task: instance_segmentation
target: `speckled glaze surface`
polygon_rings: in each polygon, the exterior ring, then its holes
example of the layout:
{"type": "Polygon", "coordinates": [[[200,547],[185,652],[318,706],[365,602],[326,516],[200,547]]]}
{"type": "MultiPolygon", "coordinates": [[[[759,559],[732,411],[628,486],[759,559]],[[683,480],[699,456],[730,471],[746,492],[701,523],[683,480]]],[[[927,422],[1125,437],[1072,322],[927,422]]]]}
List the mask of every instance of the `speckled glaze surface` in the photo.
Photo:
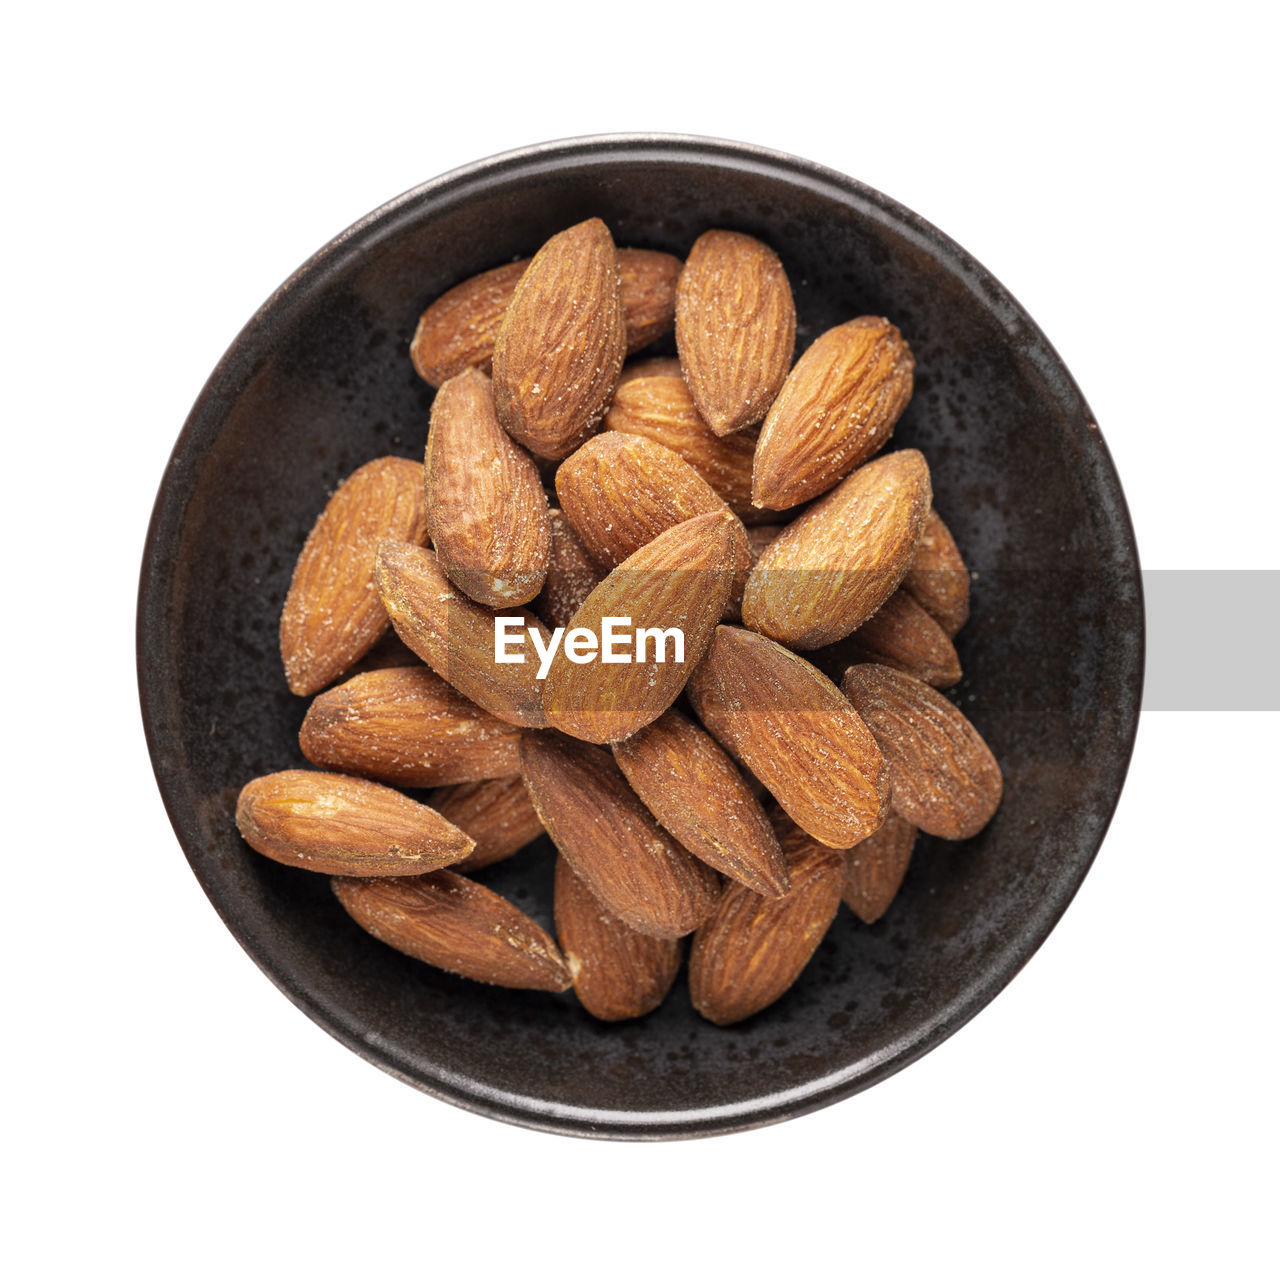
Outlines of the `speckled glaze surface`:
{"type": "MultiPolygon", "coordinates": [[[[1090,411],[1063,364],[1028,315],[980,265],[925,221],[852,179],[788,156],[706,139],[634,135],[566,141],[507,154],[447,175],[399,197],[339,236],[287,281],[249,323],[212,374],[180,436],[158,495],[142,569],[138,629],[141,704],[157,778],[186,857],[227,926],[286,996],[363,1057],[424,1091],[495,1118],[564,1133],[638,1139],[707,1135],[778,1121],[847,1097],[905,1066],[960,1027],[999,992],[1047,936],[1092,863],[1122,787],[1138,716],[1142,680],[1143,618],[1137,555],[1120,485],[1090,411]],[[709,226],[746,230],[773,245],[790,273],[800,318],[797,353],[826,327],[862,313],[888,314],[909,338],[917,360],[916,392],[894,444],[921,447],[932,465],[936,504],[977,576],[971,621],[957,639],[966,679],[952,694],[988,740],[1005,772],[1005,802],[979,838],[953,846],[922,837],[900,896],[884,920],[867,928],[843,909],[812,964],[784,1001],[736,1027],[719,1030],[694,1015],[682,983],[659,1011],[632,1024],[597,1024],[568,996],[503,991],[456,979],[401,956],[365,935],[344,915],[323,878],[268,862],[241,842],[232,820],[238,788],[257,774],[303,764],[296,736],[307,703],[286,691],[277,648],[277,622],[296,554],[328,494],[356,465],[383,453],[422,457],[432,392],[411,370],[407,346],[422,307],[470,274],[532,251],[554,231],[593,214],[606,220],[619,244],[683,252],[709,226]]],[[[553,853],[544,841],[480,877],[549,926],[553,853]]]]}

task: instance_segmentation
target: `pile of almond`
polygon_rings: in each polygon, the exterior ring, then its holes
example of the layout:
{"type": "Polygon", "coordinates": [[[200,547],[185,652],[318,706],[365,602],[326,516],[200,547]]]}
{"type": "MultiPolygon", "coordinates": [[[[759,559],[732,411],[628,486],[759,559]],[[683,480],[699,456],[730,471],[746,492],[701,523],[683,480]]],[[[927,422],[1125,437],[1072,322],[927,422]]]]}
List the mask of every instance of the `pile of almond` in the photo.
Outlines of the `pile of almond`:
{"type": "Polygon", "coordinates": [[[417,372],[436,388],[424,465],[389,456],[362,465],[331,497],[302,548],[280,622],[281,652],[290,689],[313,698],[300,732],[301,751],[319,770],[289,770],[250,781],[239,797],[237,824],[252,848],[278,861],[331,876],[341,906],[376,939],[430,964],[485,983],[575,993],[597,1018],[630,1019],[654,1009],[674,985],[689,934],[688,978],[694,1007],[718,1025],[742,1020],[777,1000],[800,975],[844,902],[867,924],[883,915],[902,881],[918,831],[962,841],[985,826],[1001,800],[1001,770],[977,731],[941,692],[962,675],[952,639],[969,614],[969,577],[950,533],[932,508],[929,466],[914,448],[879,455],[912,394],[914,357],[894,324],[865,315],[824,332],[793,365],[797,315],[779,257],[757,238],[719,229],[700,236],[684,262],[661,252],[616,249],[606,225],[594,218],[554,235],[534,256],[464,281],[423,313],[410,349],[417,372]],[[472,874],[518,851],[545,830],[557,848],[554,937],[472,874]],[[360,664],[391,624],[403,643],[397,665],[360,664]],[[674,327],[678,358],[625,359],[674,327]],[[818,668],[848,665],[839,688],[818,668]],[[424,804],[394,788],[434,788],[424,804]]]}

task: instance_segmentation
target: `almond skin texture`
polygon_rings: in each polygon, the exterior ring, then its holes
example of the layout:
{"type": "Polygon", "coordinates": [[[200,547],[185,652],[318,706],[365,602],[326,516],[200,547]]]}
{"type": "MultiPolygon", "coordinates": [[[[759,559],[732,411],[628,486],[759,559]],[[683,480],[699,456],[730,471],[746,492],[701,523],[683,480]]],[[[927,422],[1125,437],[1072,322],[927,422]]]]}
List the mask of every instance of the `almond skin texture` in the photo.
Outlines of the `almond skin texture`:
{"type": "Polygon", "coordinates": [[[425,461],[425,480],[429,533],[438,561],[455,584],[475,601],[496,609],[527,603],[541,590],[547,569],[549,550],[548,504],[536,462],[501,429],[494,413],[490,379],[477,370],[468,370],[444,383],[433,402],[425,461]]]}
{"type": "Polygon", "coordinates": [[[910,567],[902,585],[938,623],[949,637],[954,637],[968,619],[970,606],[970,576],[951,533],[936,511],[931,510],[926,520],[910,567]]]}
{"type": "MultiPolygon", "coordinates": [[[[672,451],[648,439],[610,431],[588,442],[561,465],[556,474],[556,488],[561,507],[593,559],[611,570],[666,530],[701,514],[729,511],[727,505],[692,467],[672,451]]],[[[751,563],[745,530],[735,518],[740,538],[736,568],[747,569],[751,563]]]]}
{"type": "Polygon", "coordinates": [[[1002,777],[997,761],[976,729],[952,703],[931,687],[910,676],[875,663],[850,667],[843,681],[844,691],[869,727],[884,754],[892,785],[894,810],[927,833],[949,840],[964,840],[977,834],[994,815],[1002,796],[1002,777]]]}
{"type": "Polygon", "coordinates": [[[663,830],[633,792],[607,750],[553,734],[526,734],[521,746],[524,781],[544,826],[562,855],[609,912],[634,929],[651,936],[670,939],[690,933],[711,913],[721,889],[716,872],[694,857],[663,830]]]}
{"type": "Polygon", "coordinates": [[[882,318],[864,316],[827,331],[812,344],[793,368],[767,415],[755,452],[752,501],[762,507],[778,510],[818,496],[883,447],[912,396],[914,360],[898,329],[882,318]]]}
{"type": "Polygon", "coordinates": [[[831,644],[852,632],[876,612],[899,586],[910,564],[932,499],[928,467],[918,450],[902,450],[877,459],[858,469],[791,523],[761,555],[749,577],[741,607],[744,625],[793,648],[808,650],[831,644]]]}
{"type": "Polygon", "coordinates": [[[420,466],[408,459],[385,457],[366,463],[343,482],[316,521],[297,561],[281,618],[280,645],[288,685],[294,694],[309,695],[329,685],[373,647],[387,627],[387,616],[373,578],[377,543],[387,537],[419,545],[427,540],[427,519],[420,466]]]}
{"type": "Polygon", "coordinates": [[[605,575],[593,559],[562,511],[553,507],[548,512],[550,537],[548,570],[542,591],[533,604],[533,611],[551,627],[568,626],[573,616],[605,575]]]}
{"type": "Polygon", "coordinates": [[[278,862],[322,873],[355,876],[415,876],[460,861],[473,851],[474,841],[434,811],[379,783],[332,773],[288,770],[254,779],[241,790],[237,804],[236,825],[252,849],[278,862]]]}
{"type": "Polygon", "coordinates": [[[517,285],[530,263],[527,258],[473,276],[443,294],[422,313],[410,346],[410,354],[415,370],[430,386],[439,387],[446,381],[472,366],[489,373],[499,329],[517,285]]]}
{"type": "Polygon", "coordinates": [[[917,836],[917,830],[910,822],[891,812],[880,830],[846,852],[843,900],[858,918],[870,925],[883,916],[899,890],[907,869],[917,836]]]}
{"type": "Polygon", "coordinates": [[[671,528],[633,554],[595,588],[573,618],[543,684],[543,708],[550,727],[596,744],[623,740],[660,716],[679,695],[693,669],[700,661],[724,612],[732,585],[737,521],[728,510],[695,517],[671,528]],[[625,642],[616,647],[624,661],[605,662],[603,618],[631,618],[631,629],[621,632],[625,642]],[[598,658],[584,665],[569,657],[570,639],[579,627],[601,640],[598,658]],[[674,628],[683,633],[683,654],[674,649],[674,641],[661,636],[647,640],[646,661],[638,661],[635,639],[641,627],[664,633],[674,628]]]}
{"type": "Polygon", "coordinates": [[[673,986],[681,960],[681,944],[676,939],[659,939],[634,931],[604,908],[562,855],[557,861],[555,875],[555,917],[557,934],[573,979],[574,991],[587,1011],[600,1020],[617,1021],[639,1017],[658,1007],[673,986]]]}
{"type": "MultiPolygon", "coordinates": [[[[441,570],[433,552],[404,543],[384,542],[378,549],[376,573],[384,604],[400,637],[433,670],[465,696],[504,722],[531,728],[545,727],[541,685],[536,679],[537,665],[532,662],[499,664],[494,661],[494,614],[458,591],[441,570]]],[[[525,625],[540,631],[547,644],[551,639],[541,621],[523,609],[503,609],[503,616],[520,617],[525,625]]]]}
{"type": "Polygon", "coordinates": [[[454,866],[455,870],[466,873],[500,862],[511,856],[543,833],[543,828],[526,790],[520,774],[512,776],[462,784],[437,790],[429,798],[431,807],[476,841],[475,849],[469,856],[454,866]]]}
{"type": "Polygon", "coordinates": [[[316,697],[307,712],[298,738],[305,758],[322,767],[410,787],[427,787],[507,776],[519,768],[519,729],[493,716],[455,690],[431,669],[421,665],[409,668],[388,668],[361,674],[316,697]]]}
{"type": "Polygon", "coordinates": [[[769,901],[739,884],[729,884],[713,914],[694,936],[689,969],[690,993],[695,1009],[720,1027],[744,1020],[775,1002],[794,984],[823,939],[839,907],[844,879],[844,854],[813,841],[788,824],[783,833],[783,846],[788,858],[792,889],[786,896],[769,901]]]}
{"type": "Polygon", "coordinates": [[[756,435],[748,431],[722,438],[713,434],[696,410],[684,380],[678,375],[630,379],[619,386],[604,421],[605,429],[649,439],[671,450],[689,464],[741,518],[757,518],[761,515],[751,503],[752,470],[756,435]]]}
{"type": "Polygon", "coordinates": [[[786,861],[765,812],[732,760],[707,732],[680,713],[672,709],[626,741],[613,746],[614,757],[635,792],[663,826],[693,854],[732,879],[769,898],[779,897],[790,889],[786,861]]]}
{"type": "Polygon", "coordinates": [[[889,779],[880,750],[867,727],[828,678],[798,655],[756,633],[721,625],[709,651],[687,685],[691,704],[710,733],[761,780],[792,820],[821,843],[846,850],[879,828],[887,812],[889,779]]]}
{"type": "Polygon", "coordinates": [[[950,688],[962,678],[962,670],[955,648],[947,634],[904,588],[900,589],[850,637],[856,661],[879,663],[905,672],[938,688],[950,688]]]}
{"type": "Polygon", "coordinates": [[[717,436],[728,435],[761,422],[787,376],[794,351],[796,316],[791,290],[783,267],[773,251],[755,238],[733,231],[715,230],[704,233],[692,247],[678,281],[676,304],[676,340],[683,372],[698,410],[717,436]]]}
{"type": "Polygon", "coordinates": [[[460,976],[502,987],[561,992],[571,985],[568,967],[553,939],[537,923],[501,896],[455,872],[442,871],[409,879],[333,879],[333,890],[342,906],[359,926],[378,940],[411,957],[460,976]]]}
{"type": "Polygon", "coordinates": [[[627,345],[615,249],[607,227],[596,217],[553,236],[537,253],[520,281],[500,327],[493,357],[493,391],[498,421],[515,440],[542,458],[564,459],[595,431],[617,385],[627,345]]]}
{"type": "MultiPolygon", "coordinates": [[[[523,259],[476,275],[443,294],[421,315],[409,350],[415,369],[424,380],[435,387],[471,367],[489,374],[500,325],[530,260],[523,259]]],[[[637,351],[673,329],[676,284],[682,265],[680,258],[651,250],[619,249],[616,254],[628,352],[637,351]]]]}

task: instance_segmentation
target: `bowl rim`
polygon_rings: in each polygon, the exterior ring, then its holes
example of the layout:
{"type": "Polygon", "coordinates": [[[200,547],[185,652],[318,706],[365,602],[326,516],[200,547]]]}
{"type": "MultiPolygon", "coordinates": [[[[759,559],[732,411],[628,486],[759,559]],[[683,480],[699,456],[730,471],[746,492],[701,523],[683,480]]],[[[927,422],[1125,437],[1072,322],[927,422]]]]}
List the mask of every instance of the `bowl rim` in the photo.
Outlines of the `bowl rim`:
{"type": "Polygon", "coordinates": [[[558,1134],[639,1140],[697,1137],[741,1131],[803,1115],[862,1091],[904,1068],[954,1034],[1010,983],[1056,926],[1094,862],[1123,790],[1137,732],[1145,663],[1145,618],[1139,557],[1131,518],[1114,464],[1079,387],[1044,333],[1003,285],[970,254],[921,216],[858,180],[811,161],[753,144],[697,135],[639,132],[578,136],[516,148],[451,170],[395,196],[343,230],[296,269],[251,316],[215,366],[187,416],[161,478],[144,543],[136,619],[137,677],[145,738],[160,794],[184,855],[223,923],[260,968],[296,1006],[359,1056],[427,1094],[488,1117],[558,1134]],[[716,164],[856,200],[864,214],[891,226],[950,269],[1060,395],[1078,402],[1071,428],[1091,437],[1094,483],[1102,486],[1117,537],[1116,564],[1129,564],[1137,632],[1130,671],[1117,677],[1130,698],[1115,758],[1115,788],[1092,848],[1077,862],[1078,872],[1039,912],[1034,912],[966,989],[928,1021],[886,1045],[872,1060],[863,1058],[788,1090],[733,1104],[670,1112],[580,1108],[522,1095],[505,1094],[444,1072],[429,1078],[387,1044],[372,1044],[349,1015],[303,983],[270,938],[255,936],[214,892],[191,848],[194,815],[187,804],[168,739],[174,731],[160,722],[161,688],[154,651],[167,624],[173,566],[161,549],[180,533],[185,512],[174,478],[193,466],[215,436],[223,418],[314,285],[359,254],[371,233],[393,234],[401,220],[418,218],[429,203],[564,166],[614,161],[716,164]]]}

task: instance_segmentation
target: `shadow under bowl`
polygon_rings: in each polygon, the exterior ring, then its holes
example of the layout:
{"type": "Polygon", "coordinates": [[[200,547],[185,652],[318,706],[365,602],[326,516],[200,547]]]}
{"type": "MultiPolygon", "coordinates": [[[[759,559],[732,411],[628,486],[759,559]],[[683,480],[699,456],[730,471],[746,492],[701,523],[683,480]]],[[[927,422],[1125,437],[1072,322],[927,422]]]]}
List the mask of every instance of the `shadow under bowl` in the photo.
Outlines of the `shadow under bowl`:
{"type": "MultiPolygon", "coordinates": [[[[980,265],[929,224],[873,190],[828,169],[755,147],[697,138],[634,135],[566,141],[499,156],[429,182],[377,210],[323,248],[266,302],[217,366],[181,433],[158,495],[142,566],[137,645],[143,715],[157,779],[182,848],[227,927],[287,996],[351,1049],[406,1082],[473,1111],[536,1128],[582,1135],[645,1139],[725,1133],[805,1113],[876,1083],[944,1040],[996,995],[1047,936],[1087,873],[1119,796],[1136,728],[1142,683],[1143,617],[1137,553],[1119,482],[1089,409],[1062,363],[1028,315],[980,265]],[[936,503],[975,574],[971,620],[957,640],[967,678],[952,694],[987,739],[1005,771],[1005,801],[989,828],[963,845],[921,839],[901,894],[884,920],[867,928],[843,909],[812,963],[784,1000],[739,1026],[720,1030],[695,1015],[681,982],[661,1010],[633,1024],[598,1024],[568,996],[500,990],[458,979],[401,956],[360,931],[341,910],[324,878],[256,856],[238,836],[233,817],[238,789],[256,775],[303,764],[296,736],[306,704],[286,691],[277,644],[278,617],[297,553],[327,494],[360,463],[385,453],[422,457],[432,392],[413,372],[406,352],[418,314],[433,297],[475,272],[531,252],[556,230],[596,214],[621,244],[684,253],[704,229],[726,226],[759,236],[778,251],[792,281],[799,315],[798,352],[827,327],[863,313],[887,314],[908,337],[917,360],[916,391],[894,443],[923,449],[932,467],[936,503]]],[[[545,840],[483,878],[549,925],[553,852],[545,840]]]]}

